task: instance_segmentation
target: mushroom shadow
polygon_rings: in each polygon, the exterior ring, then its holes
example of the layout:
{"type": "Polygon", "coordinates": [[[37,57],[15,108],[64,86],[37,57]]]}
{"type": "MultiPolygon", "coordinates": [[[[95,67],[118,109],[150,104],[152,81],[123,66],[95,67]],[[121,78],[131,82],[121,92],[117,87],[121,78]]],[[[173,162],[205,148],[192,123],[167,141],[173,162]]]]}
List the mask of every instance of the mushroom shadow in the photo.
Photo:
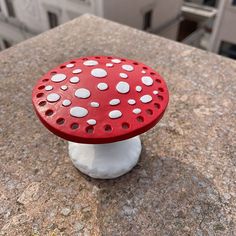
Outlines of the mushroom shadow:
{"type": "Polygon", "coordinates": [[[224,206],[221,201],[220,195],[213,183],[203,175],[193,166],[184,163],[173,157],[148,156],[144,147],[140,162],[132,171],[125,175],[116,179],[110,180],[102,180],[90,179],[90,181],[100,189],[97,198],[98,202],[97,217],[100,227],[101,235],[225,235],[226,228],[222,222],[227,216],[224,210],[224,206]]]}

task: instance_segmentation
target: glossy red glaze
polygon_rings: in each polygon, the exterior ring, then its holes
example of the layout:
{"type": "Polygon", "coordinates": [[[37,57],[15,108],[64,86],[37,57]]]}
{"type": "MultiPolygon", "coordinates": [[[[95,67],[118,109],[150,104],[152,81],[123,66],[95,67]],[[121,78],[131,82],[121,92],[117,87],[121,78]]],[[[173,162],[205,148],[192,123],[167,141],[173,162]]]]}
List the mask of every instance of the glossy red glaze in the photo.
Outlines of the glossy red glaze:
{"type": "Polygon", "coordinates": [[[80,58],[62,64],[53,69],[40,78],[33,90],[32,99],[36,113],[43,124],[53,133],[65,139],[73,142],[84,143],[97,144],[114,142],[124,140],[140,134],[152,128],[163,116],[169,100],[168,89],[162,77],[155,71],[142,63],[136,62],[132,60],[122,58],[103,56],[96,56],[92,57],[80,58]],[[87,98],[79,98],[75,96],[76,89],[84,88],[90,91],[90,96],[87,98]],[[115,88],[119,82],[127,82],[130,87],[129,92],[125,93],[121,93],[115,88]],[[92,75],[91,71],[97,68],[104,69],[107,73],[104,77],[98,78],[92,75]],[[75,117],[70,114],[72,107],[82,107],[82,117],[75,117]],[[53,82],[51,78],[55,78],[54,74],[63,74],[67,77],[61,82],[53,82]],[[118,118],[110,118],[109,113],[113,110],[119,110],[122,115],[118,118]],[[143,95],[148,95],[149,99],[151,95],[152,101],[144,104],[140,99],[143,95]],[[108,89],[102,91],[96,86],[100,83],[107,83],[108,89]],[[109,103],[113,99],[120,99],[120,104],[111,106],[109,103]],[[75,76],[79,77],[79,82],[75,83],[70,82],[71,77],[75,76]],[[72,102],[69,106],[63,106],[62,103],[66,98],[72,102]],[[91,119],[95,119],[96,125],[90,125],[86,122],[91,119]],[[98,62],[98,65],[84,65],[85,62],[91,64],[90,60],[98,62]],[[91,107],[90,102],[98,102],[100,107],[91,107]],[[142,82],[142,76],[148,76],[147,85],[142,82]],[[128,104],[128,99],[134,99],[137,103],[133,105],[128,104]],[[131,71],[127,71],[122,68],[123,65],[129,65],[128,69],[134,69],[131,71]],[[142,92],[136,92],[136,86],[142,86],[142,92]],[[137,108],[141,109],[141,113],[136,114],[132,111],[137,108]],[[74,74],[73,71],[78,68],[82,70],[79,74],[74,74]],[[120,73],[128,74],[128,78],[121,78],[120,73]],[[67,84],[68,89],[64,91],[60,87],[67,84]],[[112,63],[113,67],[108,67],[106,63],[112,63]],[[58,95],[52,95],[52,101],[48,95],[53,93],[58,95]],[[121,63],[113,63],[112,59],[119,59],[114,61],[121,63]],[[46,91],[51,88],[45,86],[53,86],[52,90],[46,91]],[[158,91],[158,94],[154,94],[154,91],[158,91]]]}

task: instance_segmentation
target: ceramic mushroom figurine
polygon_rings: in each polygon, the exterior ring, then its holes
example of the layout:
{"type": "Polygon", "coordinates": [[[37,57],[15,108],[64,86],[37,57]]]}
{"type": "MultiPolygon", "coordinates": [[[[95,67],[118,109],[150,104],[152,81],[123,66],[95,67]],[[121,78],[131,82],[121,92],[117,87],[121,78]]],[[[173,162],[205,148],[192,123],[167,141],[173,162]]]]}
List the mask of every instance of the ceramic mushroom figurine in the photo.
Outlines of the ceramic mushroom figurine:
{"type": "Polygon", "coordinates": [[[74,165],[82,172],[92,177],[104,179],[114,178],[123,175],[132,169],[138,162],[141,150],[141,143],[138,135],[145,132],[154,126],[162,117],[167,106],[169,97],[167,87],[162,77],[155,71],[151,68],[141,63],[131,60],[117,57],[97,56],[76,59],[62,64],[53,69],[40,78],[33,90],[32,99],[35,111],[42,123],[53,133],[60,137],[69,141],[69,155],[74,165]]]}

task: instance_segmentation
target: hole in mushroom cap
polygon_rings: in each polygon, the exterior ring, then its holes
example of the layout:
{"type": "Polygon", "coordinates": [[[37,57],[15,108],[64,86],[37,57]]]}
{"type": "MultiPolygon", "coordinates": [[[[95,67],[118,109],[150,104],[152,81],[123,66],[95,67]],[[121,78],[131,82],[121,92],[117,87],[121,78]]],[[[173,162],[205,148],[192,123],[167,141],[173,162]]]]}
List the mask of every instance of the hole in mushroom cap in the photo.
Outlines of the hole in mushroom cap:
{"type": "Polygon", "coordinates": [[[98,56],[94,57],[97,59],[100,59],[100,57],[98,56]]]}
{"type": "Polygon", "coordinates": [[[94,131],[94,127],[93,126],[90,126],[86,127],[86,132],[90,134],[92,134],[94,131]]]}
{"type": "Polygon", "coordinates": [[[163,88],[159,88],[158,91],[163,92],[164,92],[164,89],[163,88]]]}
{"type": "Polygon", "coordinates": [[[111,59],[113,58],[109,56],[109,57],[106,58],[111,59]]]}
{"type": "Polygon", "coordinates": [[[38,98],[42,97],[44,94],[45,93],[39,93],[35,96],[38,98]]]}
{"type": "Polygon", "coordinates": [[[153,72],[151,72],[150,75],[157,75],[153,72]]]}
{"type": "Polygon", "coordinates": [[[146,112],[148,115],[152,115],[153,114],[153,110],[149,109],[147,109],[146,112]]]}
{"type": "Polygon", "coordinates": [[[126,60],[125,59],[121,59],[121,61],[125,62],[126,60]]]}
{"type": "Polygon", "coordinates": [[[42,101],[37,105],[42,106],[46,105],[46,101],[42,101]]]}
{"type": "Polygon", "coordinates": [[[47,116],[51,116],[53,113],[54,112],[50,109],[46,111],[45,114],[47,116]]]}
{"type": "Polygon", "coordinates": [[[64,118],[58,118],[56,122],[56,123],[60,125],[64,124],[65,120],[64,118]]]}
{"type": "Polygon", "coordinates": [[[139,63],[135,62],[132,63],[135,65],[139,65],[139,63]]]}
{"type": "Polygon", "coordinates": [[[74,61],[70,61],[71,64],[75,64],[77,62],[74,61]]]}
{"type": "Polygon", "coordinates": [[[161,80],[157,79],[156,80],[157,83],[161,83],[161,80]]]}
{"type": "Polygon", "coordinates": [[[87,58],[82,58],[83,61],[84,59],[84,61],[89,59],[87,58]]]}
{"type": "Polygon", "coordinates": [[[46,82],[50,80],[48,79],[43,79],[42,82],[46,82]]]}
{"type": "Polygon", "coordinates": [[[137,119],[137,121],[141,123],[144,122],[144,118],[141,116],[139,116],[135,119],[137,119]]]}
{"type": "Polygon", "coordinates": [[[63,69],[67,66],[63,65],[59,67],[61,68],[62,69],[63,69]]]}
{"type": "Polygon", "coordinates": [[[126,122],[122,123],[122,128],[124,129],[128,129],[130,126],[130,124],[126,122]]]}
{"type": "Polygon", "coordinates": [[[107,124],[104,126],[104,130],[107,132],[111,132],[112,130],[111,125],[107,124]]]}
{"type": "Polygon", "coordinates": [[[49,74],[54,75],[58,73],[55,71],[53,71],[49,74]]]}
{"type": "Polygon", "coordinates": [[[156,103],[154,103],[154,107],[157,109],[161,108],[160,107],[160,104],[156,103]]]}
{"type": "Polygon", "coordinates": [[[147,67],[143,67],[144,71],[145,70],[149,69],[147,67]]]}
{"type": "Polygon", "coordinates": [[[159,100],[163,100],[163,96],[159,95],[157,96],[159,100]]]}
{"type": "Polygon", "coordinates": [[[45,86],[43,85],[41,86],[39,86],[38,89],[41,90],[45,88],[45,86]]]}
{"type": "Polygon", "coordinates": [[[76,123],[72,123],[71,125],[71,129],[74,130],[78,128],[80,126],[76,123]]]}

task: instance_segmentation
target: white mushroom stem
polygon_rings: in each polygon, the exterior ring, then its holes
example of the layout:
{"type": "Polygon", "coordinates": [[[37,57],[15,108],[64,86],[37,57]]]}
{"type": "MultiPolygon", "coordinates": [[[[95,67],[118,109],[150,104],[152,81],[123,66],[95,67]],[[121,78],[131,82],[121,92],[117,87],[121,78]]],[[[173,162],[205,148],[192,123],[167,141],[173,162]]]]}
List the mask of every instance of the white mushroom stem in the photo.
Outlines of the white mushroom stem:
{"type": "Polygon", "coordinates": [[[101,179],[110,179],[118,177],[130,171],[138,162],[142,147],[139,135],[130,139],[118,142],[106,144],[81,144],[77,143],[69,142],[69,155],[74,165],[78,169],[83,173],[91,177],[101,179]]]}

